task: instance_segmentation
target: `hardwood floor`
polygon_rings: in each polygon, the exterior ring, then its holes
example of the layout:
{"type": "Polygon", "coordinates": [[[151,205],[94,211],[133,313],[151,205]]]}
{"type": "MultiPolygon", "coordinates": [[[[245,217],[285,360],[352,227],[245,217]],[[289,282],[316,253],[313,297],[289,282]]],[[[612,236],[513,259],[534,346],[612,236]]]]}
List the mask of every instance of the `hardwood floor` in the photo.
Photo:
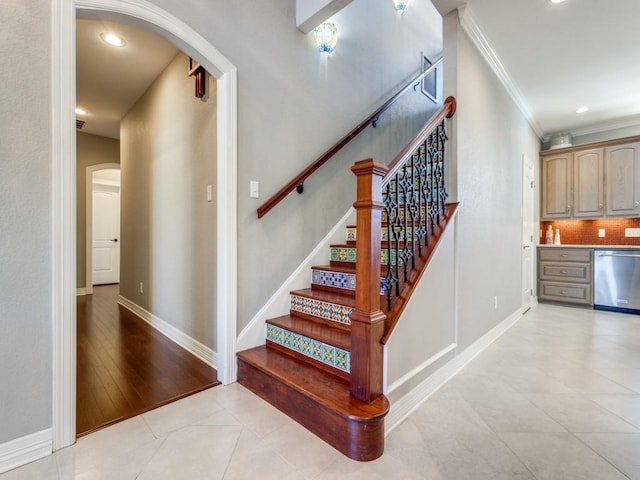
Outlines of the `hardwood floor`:
{"type": "Polygon", "coordinates": [[[117,304],[119,285],[95,286],[93,295],[79,296],[77,302],[77,435],[81,436],[103,427],[150,410],[218,384],[215,370],[177,345],[126,309],[117,304]]]}

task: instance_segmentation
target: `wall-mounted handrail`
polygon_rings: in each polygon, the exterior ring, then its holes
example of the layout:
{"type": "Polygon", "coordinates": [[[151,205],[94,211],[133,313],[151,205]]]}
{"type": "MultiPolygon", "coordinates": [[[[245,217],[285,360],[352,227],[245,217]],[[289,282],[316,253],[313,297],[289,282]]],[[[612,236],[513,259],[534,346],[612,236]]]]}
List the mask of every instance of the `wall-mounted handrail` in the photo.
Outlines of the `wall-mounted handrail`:
{"type": "Polygon", "coordinates": [[[310,176],[321,167],[368,126],[374,122],[387,110],[403,95],[417,83],[439,66],[443,59],[440,57],[431,66],[411,80],[410,82],[362,122],[343,137],[333,146],[307,167],[289,182],[257,209],[257,217],[261,218],[265,215],[290,193],[300,185],[310,176]]]}

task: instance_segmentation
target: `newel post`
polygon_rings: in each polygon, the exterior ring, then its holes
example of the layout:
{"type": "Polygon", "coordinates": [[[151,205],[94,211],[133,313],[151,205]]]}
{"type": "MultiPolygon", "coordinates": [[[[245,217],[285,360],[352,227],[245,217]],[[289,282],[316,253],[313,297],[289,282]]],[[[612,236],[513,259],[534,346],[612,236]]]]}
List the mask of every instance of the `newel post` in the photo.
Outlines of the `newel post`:
{"type": "Polygon", "coordinates": [[[382,394],[383,380],[383,347],[381,341],[383,335],[386,315],[380,310],[381,236],[381,216],[384,206],[382,200],[382,181],[389,168],[384,164],[373,159],[356,162],[351,169],[357,177],[357,199],[353,206],[357,212],[356,297],[355,311],[351,315],[351,353],[350,392],[354,397],[369,403],[382,394]]]}

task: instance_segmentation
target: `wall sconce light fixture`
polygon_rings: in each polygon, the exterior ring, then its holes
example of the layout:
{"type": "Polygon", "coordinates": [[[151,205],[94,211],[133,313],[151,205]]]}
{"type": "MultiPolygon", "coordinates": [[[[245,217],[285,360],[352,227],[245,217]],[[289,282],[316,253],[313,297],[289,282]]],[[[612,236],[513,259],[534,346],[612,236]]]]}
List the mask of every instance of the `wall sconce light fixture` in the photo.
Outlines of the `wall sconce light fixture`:
{"type": "Polygon", "coordinates": [[[337,28],[334,22],[327,21],[316,27],[313,31],[319,51],[329,54],[334,50],[337,44],[338,36],[337,28]]]}
{"type": "Polygon", "coordinates": [[[403,14],[405,10],[406,10],[410,2],[410,0],[393,0],[394,5],[396,10],[403,14]]]}

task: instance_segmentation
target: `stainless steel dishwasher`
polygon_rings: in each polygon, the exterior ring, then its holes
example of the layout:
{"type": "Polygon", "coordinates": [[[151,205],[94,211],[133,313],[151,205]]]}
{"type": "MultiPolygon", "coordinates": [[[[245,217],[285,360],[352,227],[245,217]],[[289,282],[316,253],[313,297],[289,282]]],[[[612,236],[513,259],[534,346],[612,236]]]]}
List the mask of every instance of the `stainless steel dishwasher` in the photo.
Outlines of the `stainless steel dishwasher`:
{"type": "Polygon", "coordinates": [[[594,307],[598,309],[619,311],[640,314],[640,250],[596,250],[594,256],[594,307]]]}

